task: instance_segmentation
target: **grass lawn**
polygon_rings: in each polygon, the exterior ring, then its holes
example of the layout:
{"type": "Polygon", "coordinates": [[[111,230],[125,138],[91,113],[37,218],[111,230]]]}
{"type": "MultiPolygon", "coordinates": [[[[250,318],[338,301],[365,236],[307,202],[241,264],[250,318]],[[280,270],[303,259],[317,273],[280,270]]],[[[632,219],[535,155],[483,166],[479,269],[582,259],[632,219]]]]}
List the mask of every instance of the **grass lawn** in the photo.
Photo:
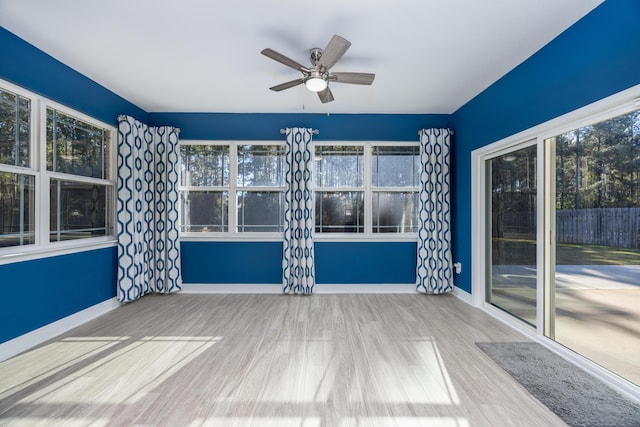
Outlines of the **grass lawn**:
{"type": "MultiPolygon", "coordinates": [[[[556,244],[556,265],[640,265],[640,249],[629,249],[592,245],[570,244],[556,244]]],[[[535,241],[523,239],[494,239],[492,241],[494,258],[493,265],[534,265],[536,253],[535,241]]]]}

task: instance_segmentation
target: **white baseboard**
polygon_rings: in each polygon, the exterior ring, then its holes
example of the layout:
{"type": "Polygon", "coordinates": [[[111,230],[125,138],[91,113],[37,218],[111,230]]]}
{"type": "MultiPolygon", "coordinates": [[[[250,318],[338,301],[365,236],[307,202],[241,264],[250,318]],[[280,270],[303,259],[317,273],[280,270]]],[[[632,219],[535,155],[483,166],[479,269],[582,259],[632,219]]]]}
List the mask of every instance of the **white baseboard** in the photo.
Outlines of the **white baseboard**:
{"type": "Polygon", "coordinates": [[[373,294],[396,293],[417,293],[415,284],[316,284],[314,288],[314,292],[320,294],[347,294],[364,293],[373,294]]]}
{"type": "Polygon", "coordinates": [[[218,293],[239,294],[267,294],[282,293],[282,285],[278,284],[183,284],[181,293],[198,294],[214,294],[218,293]]]}
{"type": "MultiPolygon", "coordinates": [[[[333,294],[344,293],[416,293],[415,284],[316,284],[314,287],[314,293],[322,294],[335,293],[333,294]]],[[[183,284],[182,292],[187,293],[228,293],[232,294],[245,293],[260,293],[267,294],[282,293],[282,285],[278,284],[183,284]]]]}
{"type": "Polygon", "coordinates": [[[0,344],[0,362],[12,357],[44,342],[68,331],[82,324],[106,313],[120,306],[119,302],[116,298],[112,298],[66,317],[6,342],[0,344]]]}
{"type": "Polygon", "coordinates": [[[457,297],[469,305],[473,306],[473,302],[471,294],[455,286],[454,286],[452,294],[457,297]]]}
{"type": "MultiPolygon", "coordinates": [[[[182,293],[206,294],[217,293],[242,294],[248,293],[263,294],[275,294],[282,293],[282,285],[278,284],[183,284],[182,293]]],[[[314,293],[323,294],[363,293],[417,293],[415,284],[316,284],[314,287],[314,293]]],[[[471,295],[460,288],[454,287],[452,294],[472,306],[471,295]]]]}

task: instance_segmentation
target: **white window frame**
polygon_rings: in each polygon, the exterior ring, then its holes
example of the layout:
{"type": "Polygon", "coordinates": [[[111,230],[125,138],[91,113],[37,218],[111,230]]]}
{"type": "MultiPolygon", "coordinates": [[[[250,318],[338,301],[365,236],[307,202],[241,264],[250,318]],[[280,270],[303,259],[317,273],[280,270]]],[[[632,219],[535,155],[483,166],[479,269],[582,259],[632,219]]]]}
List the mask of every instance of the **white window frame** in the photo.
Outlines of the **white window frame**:
{"type": "MultiPolygon", "coordinates": [[[[285,141],[262,140],[258,141],[227,141],[195,140],[180,140],[180,146],[189,145],[229,146],[229,182],[227,186],[183,186],[181,181],[178,186],[182,203],[182,191],[215,191],[228,192],[228,232],[180,232],[181,241],[224,241],[228,240],[267,241],[277,241],[282,240],[282,232],[238,232],[238,223],[237,193],[243,191],[266,192],[285,192],[285,186],[260,186],[246,187],[238,185],[238,147],[250,145],[255,146],[285,146],[285,141]]],[[[178,220],[182,227],[181,208],[178,220]]]]}
{"type": "MultiPolygon", "coordinates": [[[[179,190],[182,196],[183,191],[196,191],[200,190],[227,191],[229,195],[228,218],[228,232],[180,232],[181,241],[281,241],[283,237],[282,232],[237,232],[237,192],[246,190],[253,191],[285,191],[285,187],[268,186],[252,187],[242,187],[237,185],[238,163],[237,152],[238,146],[253,145],[278,145],[285,146],[285,141],[261,140],[257,141],[251,140],[181,140],[179,145],[206,145],[229,146],[229,168],[230,174],[228,186],[205,187],[199,186],[184,186],[179,182],[179,190]]],[[[318,241],[341,241],[350,242],[365,241],[388,242],[417,242],[417,232],[405,233],[373,233],[372,202],[374,192],[404,192],[419,191],[419,187],[372,187],[372,147],[377,146],[420,146],[419,141],[314,141],[311,148],[315,152],[315,146],[358,146],[363,147],[363,187],[326,187],[321,191],[362,191],[364,195],[364,219],[365,229],[363,233],[319,233],[314,231],[314,238],[318,241]]],[[[315,177],[311,187],[315,189],[315,177]]],[[[314,208],[316,192],[314,190],[314,208]]],[[[182,217],[178,218],[182,226],[182,217]]]]}
{"type": "MultiPolygon", "coordinates": [[[[418,142],[412,143],[392,142],[376,142],[369,145],[369,162],[371,165],[368,179],[370,183],[371,192],[370,196],[371,212],[370,211],[371,221],[368,227],[371,227],[371,232],[373,236],[388,235],[392,236],[403,235],[415,236],[417,240],[417,232],[397,233],[386,232],[384,233],[373,233],[373,195],[376,193],[415,193],[419,197],[420,188],[419,177],[420,171],[416,170],[418,181],[417,186],[374,186],[372,181],[373,179],[373,147],[417,147],[419,153],[420,147],[420,143],[418,142]]],[[[419,218],[419,210],[415,218],[416,222],[416,226],[418,226],[419,218]]],[[[418,164],[418,169],[421,167],[418,164]]]]}
{"type": "Polygon", "coordinates": [[[23,167],[0,164],[0,172],[16,173],[34,176],[35,180],[34,225],[34,244],[0,248],[0,265],[15,262],[48,257],[114,246],[116,242],[115,230],[116,206],[116,155],[117,129],[113,126],[43,97],[21,87],[0,79],[0,87],[30,100],[31,104],[30,126],[29,167],[23,167]],[[46,171],[46,111],[47,107],[56,109],[62,113],[107,130],[110,136],[107,171],[108,179],[98,179],[46,171]],[[56,242],[49,242],[50,193],[49,186],[52,178],[105,185],[111,189],[111,206],[107,206],[106,214],[110,222],[111,233],[104,236],[92,237],[56,242]]]}
{"type": "Polygon", "coordinates": [[[364,231],[360,233],[356,232],[349,233],[319,232],[315,229],[316,225],[314,220],[314,229],[313,233],[314,239],[321,240],[351,240],[365,237],[371,234],[371,175],[371,146],[364,142],[342,141],[321,141],[312,143],[312,148],[315,157],[315,148],[325,146],[354,147],[363,147],[363,166],[362,187],[349,186],[331,187],[322,187],[316,186],[315,167],[315,159],[313,167],[313,180],[312,184],[314,200],[313,199],[314,215],[315,219],[315,209],[317,198],[319,192],[362,192],[364,201],[364,212],[363,219],[364,231]]]}
{"type": "Polygon", "coordinates": [[[282,230],[273,232],[241,232],[237,231],[239,226],[238,221],[238,193],[243,192],[254,192],[258,193],[271,192],[281,193],[283,200],[286,190],[286,177],[284,176],[286,173],[286,166],[282,172],[282,185],[278,186],[241,186],[237,184],[238,174],[238,149],[242,146],[278,146],[283,148],[282,153],[284,163],[286,163],[286,150],[285,143],[281,141],[273,142],[274,141],[268,142],[260,141],[259,143],[253,142],[238,142],[235,145],[235,149],[233,154],[235,157],[235,163],[233,164],[235,168],[234,195],[234,207],[235,211],[234,216],[235,225],[233,230],[240,235],[247,235],[245,234],[258,235],[267,234],[274,235],[281,237],[284,230],[284,209],[281,213],[282,221],[282,230]]]}
{"type": "MultiPolygon", "coordinates": [[[[314,226],[314,239],[318,241],[346,241],[350,242],[361,241],[392,242],[408,241],[413,242],[417,241],[418,232],[404,233],[373,233],[373,192],[406,192],[419,191],[419,187],[374,187],[372,181],[372,146],[389,146],[393,147],[404,146],[420,146],[419,141],[318,141],[313,143],[313,151],[318,146],[356,146],[363,147],[363,160],[364,166],[363,187],[325,187],[320,191],[364,191],[364,233],[327,233],[315,232],[314,226]]],[[[314,208],[316,192],[314,190],[314,208]]]]}

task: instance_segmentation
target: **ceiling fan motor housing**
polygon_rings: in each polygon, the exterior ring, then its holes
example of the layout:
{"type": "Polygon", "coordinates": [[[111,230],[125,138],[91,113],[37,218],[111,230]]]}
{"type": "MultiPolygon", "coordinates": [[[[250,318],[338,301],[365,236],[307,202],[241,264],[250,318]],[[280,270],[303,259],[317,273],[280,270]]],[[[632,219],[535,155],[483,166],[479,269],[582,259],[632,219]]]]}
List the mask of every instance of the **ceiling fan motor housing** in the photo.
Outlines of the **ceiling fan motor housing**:
{"type": "Polygon", "coordinates": [[[313,66],[316,67],[322,55],[323,51],[321,48],[314,48],[310,50],[310,60],[313,66]]]}
{"type": "Polygon", "coordinates": [[[329,80],[327,72],[321,69],[317,69],[315,68],[310,70],[306,76],[305,81],[311,79],[321,79],[327,81],[329,80]]]}

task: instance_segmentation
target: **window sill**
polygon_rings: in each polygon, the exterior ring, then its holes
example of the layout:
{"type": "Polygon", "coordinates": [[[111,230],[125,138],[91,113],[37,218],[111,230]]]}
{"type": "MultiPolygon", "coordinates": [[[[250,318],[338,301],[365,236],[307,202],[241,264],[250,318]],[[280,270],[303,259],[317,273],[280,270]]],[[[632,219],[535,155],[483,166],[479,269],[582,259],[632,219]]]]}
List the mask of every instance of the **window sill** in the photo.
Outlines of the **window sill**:
{"type": "Polygon", "coordinates": [[[387,233],[371,234],[360,234],[330,233],[322,233],[324,234],[314,236],[314,240],[318,242],[417,242],[418,237],[416,233],[396,234],[387,233]]]}
{"type": "Polygon", "coordinates": [[[50,257],[70,254],[89,251],[111,247],[116,247],[117,241],[113,235],[108,237],[100,238],[88,239],[84,241],[75,241],[61,242],[57,244],[49,244],[45,246],[20,246],[5,248],[0,252],[0,265],[46,258],[50,257]]]}
{"type": "MultiPolygon", "coordinates": [[[[211,233],[183,233],[180,237],[180,241],[185,242],[234,242],[239,241],[256,242],[283,241],[282,233],[251,233],[243,234],[211,233]]],[[[418,237],[416,233],[408,234],[399,234],[391,235],[390,233],[372,234],[364,234],[328,233],[314,235],[314,241],[319,242],[417,242],[418,237]]]]}

